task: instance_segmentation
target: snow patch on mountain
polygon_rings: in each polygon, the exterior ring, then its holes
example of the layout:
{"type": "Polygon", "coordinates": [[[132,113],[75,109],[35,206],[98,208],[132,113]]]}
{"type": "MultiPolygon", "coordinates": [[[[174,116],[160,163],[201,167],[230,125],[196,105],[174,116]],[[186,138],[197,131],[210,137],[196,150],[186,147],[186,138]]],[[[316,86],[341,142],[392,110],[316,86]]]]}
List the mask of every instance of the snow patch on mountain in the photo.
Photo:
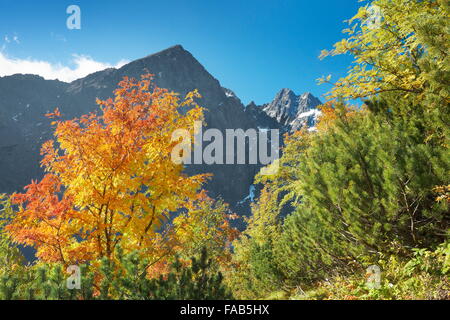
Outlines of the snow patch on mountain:
{"type": "Polygon", "coordinates": [[[321,113],[317,107],[322,104],[320,100],[308,92],[301,95],[297,95],[290,89],[285,88],[278,92],[273,101],[262,106],[262,110],[270,117],[275,119],[279,123],[284,126],[288,127],[289,131],[295,131],[300,129],[305,126],[309,127],[313,127],[317,121],[317,119],[321,113]]]}
{"type": "Polygon", "coordinates": [[[249,200],[250,202],[254,202],[255,196],[256,188],[252,183],[249,188],[249,194],[244,198],[240,201],[239,200],[238,204],[242,204],[249,200]]]}

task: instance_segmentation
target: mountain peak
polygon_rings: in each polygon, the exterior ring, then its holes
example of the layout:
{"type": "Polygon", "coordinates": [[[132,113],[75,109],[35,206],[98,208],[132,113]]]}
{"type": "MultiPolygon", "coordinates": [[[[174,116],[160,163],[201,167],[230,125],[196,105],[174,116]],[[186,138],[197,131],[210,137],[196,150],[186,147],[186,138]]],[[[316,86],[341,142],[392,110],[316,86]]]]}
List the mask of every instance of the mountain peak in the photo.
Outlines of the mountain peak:
{"type": "Polygon", "coordinates": [[[288,88],[283,88],[278,92],[273,101],[263,106],[263,111],[269,116],[275,119],[279,123],[288,127],[292,130],[296,130],[305,125],[312,125],[319,112],[316,107],[321,104],[320,100],[309,92],[306,92],[301,95],[296,95],[294,91],[288,88]]]}
{"type": "Polygon", "coordinates": [[[141,60],[153,57],[164,56],[168,56],[177,55],[185,53],[191,54],[186,50],[184,49],[182,45],[178,44],[173,46],[172,46],[155,53],[150,54],[143,58],[138,60],[141,60]]]}
{"type": "Polygon", "coordinates": [[[186,51],[187,52],[183,47],[182,45],[178,44],[173,46],[172,46],[155,53],[151,54],[152,56],[164,53],[170,53],[181,52],[186,51]]]}
{"type": "Polygon", "coordinates": [[[79,80],[72,86],[71,91],[78,91],[85,87],[104,88],[104,97],[111,93],[113,87],[125,76],[139,78],[142,74],[149,73],[154,74],[154,83],[159,87],[164,88],[168,88],[182,95],[183,95],[197,88],[203,97],[201,101],[207,105],[218,106],[218,99],[235,96],[231,91],[225,91],[221,88],[220,84],[201,64],[190,52],[185,49],[181,45],[177,44],[153,54],[148,55],[142,58],[132,61],[118,69],[109,72],[103,71],[79,80]]]}
{"type": "Polygon", "coordinates": [[[317,106],[322,104],[322,102],[310,92],[305,92],[299,97],[300,101],[301,99],[300,104],[309,105],[310,107],[308,108],[316,108],[317,106]]]}
{"type": "Polygon", "coordinates": [[[277,93],[276,97],[292,97],[296,96],[295,92],[292,90],[288,88],[284,88],[282,89],[277,93]]]}

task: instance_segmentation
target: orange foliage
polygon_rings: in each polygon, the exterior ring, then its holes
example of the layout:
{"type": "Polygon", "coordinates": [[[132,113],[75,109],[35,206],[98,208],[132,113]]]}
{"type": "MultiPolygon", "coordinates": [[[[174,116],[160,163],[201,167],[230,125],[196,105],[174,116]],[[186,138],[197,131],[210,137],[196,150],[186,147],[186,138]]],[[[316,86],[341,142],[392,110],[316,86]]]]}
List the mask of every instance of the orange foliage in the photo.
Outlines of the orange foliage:
{"type": "Polygon", "coordinates": [[[348,105],[344,106],[334,100],[331,100],[319,107],[322,113],[317,124],[317,128],[319,132],[324,132],[328,130],[333,124],[336,119],[350,118],[355,115],[361,111],[365,108],[358,109],[357,107],[348,105]]]}
{"type": "MultiPolygon", "coordinates": [[[[193,100],[200,95],[195,91],[190,93],[182,100],[176,94],[152,85],[150,74],[138,81],[126,78],[121,81],[113,99],[98,102],[101,112],[85,115],[80,118],[66,121],[55,120],[55,139],[47,142],[42,146],[43,164],[47,175],[39,182],[33,182],[26,188],[26,193],[13,195],[12,200],[19,208],[17,215],[7,229],[16,242],[35,247],[40,260],[51,262],[78,263],[103,257],[114,258],[115,249],[119,244],[124,251],[140,250],[147,257],[166,255],[168,249],[179,245],[172,231],[164,231],[164,224],[172,213],[183,209],[190,210],[196,202],[201,201],[197,193],[207,175],[188,176],[182,173],[183,166],[171,161],[171,150],[177,142],[172,141],[172,131],[181,128],[194,132],[194,121],[203,119],[202,110],[193,100]],[[190,106],[190,111],[181,114],[178,109],[183,106],[190,106]]],[[[56,110],[49,117],[58,118],[61,114],[56,110]]],[[[193,219],[184,221],[190,223],[193,219]]]]}

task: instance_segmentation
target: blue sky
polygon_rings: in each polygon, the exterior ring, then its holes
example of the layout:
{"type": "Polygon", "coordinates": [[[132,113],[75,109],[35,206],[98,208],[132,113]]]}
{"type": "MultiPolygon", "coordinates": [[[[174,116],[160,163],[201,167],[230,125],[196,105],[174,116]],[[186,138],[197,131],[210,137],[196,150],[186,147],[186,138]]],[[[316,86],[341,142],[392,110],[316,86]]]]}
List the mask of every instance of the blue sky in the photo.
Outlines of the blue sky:
{"type": "Polygon", "coordinates": [[[352,57],[336,57],[323,60],[318,59],[321,50],[331,48],[332,44],[343,37],[341,30],[346,27],[345,20],[353,16],[362,4],[355,0],[324,0],[320,1],[298,0],[229,0],[225,1],[207,0],[164,1],[142,0],[117,1],[113,0],[59,1],[1,0],[0,5],[0,75],[17,70],[31,70],[52,75],[69,74],[73,77],[96,68],[119,65],[161,50],[178,43],[192,53],[222,85],[231,89],[246,103],[252,100],[259,104],[270,101],[281,88],[290,88],[299,93],[309,91],[319,97],[330,89],[327,85],[318,86],[316,80],[323,75],[332,74],[334,78],[345,75],[352,57]],[[66,26],[66,8],[73,3],[81,8],[81,30],[69,30],[66,26]]]}

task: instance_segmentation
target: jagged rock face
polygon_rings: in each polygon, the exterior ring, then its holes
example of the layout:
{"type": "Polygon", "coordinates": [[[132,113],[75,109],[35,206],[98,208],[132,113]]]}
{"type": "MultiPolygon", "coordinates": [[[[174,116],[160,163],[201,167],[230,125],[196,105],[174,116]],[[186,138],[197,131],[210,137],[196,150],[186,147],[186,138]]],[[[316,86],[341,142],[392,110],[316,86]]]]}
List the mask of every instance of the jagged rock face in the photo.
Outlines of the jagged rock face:
{"type": "Polygon", "coordinates": [[[253,101],[248,105],[246,106],[245,111],[248,117],[252,119],[257,125],[257,129],[276,129],[280,130],[282,134],[286,132],[287,127],[282,124],[283,123],[278,122],[276,118],[273,118],[267,115],[261,106],[257,106],[253,101]]]}
{"type": "Polygon", "coordinates": [[[320,100],[309,93],[305,93],[301,95],[296,95],[291,89],[282,89],[275,97],[273,101],[260,107],[270,117],[274,119],[283,126],[287,127],[291,131],[295,131],[300,129],[305,126],[313,127],[320,112],[316,107],[322,104],[320,100]]]}

